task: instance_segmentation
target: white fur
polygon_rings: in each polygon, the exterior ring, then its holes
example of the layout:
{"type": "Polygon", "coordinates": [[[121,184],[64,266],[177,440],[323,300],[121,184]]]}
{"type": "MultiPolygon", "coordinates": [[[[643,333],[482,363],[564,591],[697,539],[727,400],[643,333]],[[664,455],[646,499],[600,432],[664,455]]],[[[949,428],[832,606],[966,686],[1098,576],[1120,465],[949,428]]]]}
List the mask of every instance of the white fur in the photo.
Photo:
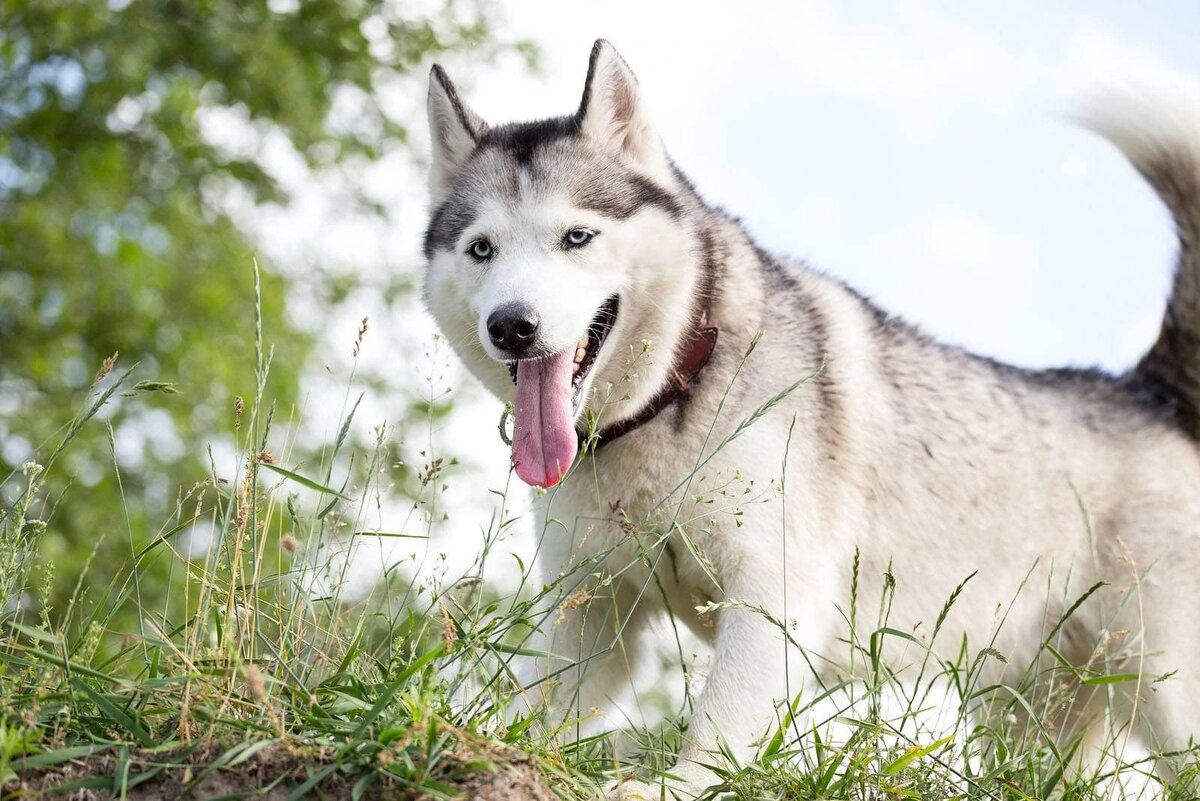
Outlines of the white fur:
{"type": "Polygon", "coordinates": [[[1200,165],[1200,82],[1176,76],[1158,75],[1151,84],[1141,81],[1111,82],[1103,91],[1097,92],[1079,115],[1081,122],[1110,141],[1136,166],[1143,167],[1162,157],[1166,148],[1176,149],[1195,165],[1200,165]]]}

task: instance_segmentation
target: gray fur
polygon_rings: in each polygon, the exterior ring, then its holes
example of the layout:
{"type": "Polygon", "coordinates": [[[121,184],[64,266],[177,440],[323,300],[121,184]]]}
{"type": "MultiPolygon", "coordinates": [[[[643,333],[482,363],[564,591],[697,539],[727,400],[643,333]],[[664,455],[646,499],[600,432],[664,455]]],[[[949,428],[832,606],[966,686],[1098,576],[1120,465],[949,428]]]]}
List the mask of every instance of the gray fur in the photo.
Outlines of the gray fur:
{"type": "Polygon", "coordinates": [[[1196,411],[1200,401],[1200,165],[1192,161],[1194,154],[1171,143],[1164,143],[1164,148],[1141,165],[1143,173],[1171,210],[1175,220],[1180,244],[1179,258],[1170,298],[1158,338],[1149,352],[1137,366],[1136,375],[1151,384],[1171,406],[1181,422],[1194,436],[1199,434],[1196,411]]]}

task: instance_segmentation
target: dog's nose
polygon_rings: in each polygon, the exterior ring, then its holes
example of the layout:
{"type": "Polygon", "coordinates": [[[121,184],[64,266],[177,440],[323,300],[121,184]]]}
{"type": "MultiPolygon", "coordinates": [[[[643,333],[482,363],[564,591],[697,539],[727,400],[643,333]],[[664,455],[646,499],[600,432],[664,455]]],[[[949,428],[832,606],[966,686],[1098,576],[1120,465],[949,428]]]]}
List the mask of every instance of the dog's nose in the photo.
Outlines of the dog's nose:
{"type": "Polygon", "coordinates": [[[536,338],[540,321],[536,312],[524,303],[509,303],[498,308],[489,315],[487,322],[487,330],[492,343],[498,348],[515,355],[519,354],[533,344],[536,338]]]}

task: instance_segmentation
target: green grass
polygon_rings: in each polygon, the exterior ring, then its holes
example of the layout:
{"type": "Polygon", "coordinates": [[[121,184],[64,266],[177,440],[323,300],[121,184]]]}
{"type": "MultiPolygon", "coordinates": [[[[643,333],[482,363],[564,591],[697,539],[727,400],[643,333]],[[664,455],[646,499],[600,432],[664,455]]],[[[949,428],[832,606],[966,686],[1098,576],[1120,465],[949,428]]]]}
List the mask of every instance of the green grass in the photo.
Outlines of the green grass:
{"type": "MultiPolygon", "coordinates": [[[[270,353],[256,332],[258,380],[254,396],[235,403],[236,467],[215,464],[211,476],[180,493],[174,516],[155,531],[125,530],[122,509],[111,509],[114,528],[128,538],[128,560],[112,582],[94,586],[85,566],[66,605],[49,606],[50,567],[38,561],[38,541],[59,504],[76,502],[81,490],[49,498],[44,484],[82,425],[102,425],[97,413],[120,392],[165,391],[163,383],[134,383],[135,371],[101,375],[60,441],[19,477],[21,490],[0,521],[0,593],[17,600],[0,618],[0,780],[9,791],[58,783],[60,793],[86,789],[131,798],[153,786],[172,793],[253,795],[273,788],[282,797],[453,797],[478,774],[514,766],[535,773],[562,799],[593,798],[618,775],[653,776],[671,766],[690,709],[690,698],[643,692],[642,703],[657,708],[663,722],[621,736],[584,735],[576,719],[552,719],[543,712],[508,720],[521,688],[514,685],[513,660],[527,654],[532,629],[549,622],[546,599],[568,602],[599,564],[586,564],[547,587],[525,579],[517,595],[500,596],[482,579],[503,538],[519,525],[504,494],[483,530],[481,555],[471,572],[438,591],[396,570],[384,575],[366,599],[349,605],[319,556],[350,537],[427,537],[451,460],[435,457],[431,446],[403,487],[412,498],[411,515],[399,531],[378,532],[367,524],[376,501],[391,491],[394,457],[384,433],[367,449],[347,438],[358,404],[348,395],[338,434],[318,458],[304,461],[268,449],[270,442],[291,442],[292,431],[277,431],[269,395],[270,353]],[[196,558],[180,550],[181,535],[197,526],[212,531],[212,547],[196,558]]],[[[1088,768],[1084,730],[1059,732],[1061,713],[1088,693],[1118,693],[1130,675],[1068,665],[1056,649],[1062,620],[1050,624],[1039,656],[1012,688],[985,686],[985,667],[1006,657],[985,644],[962,642],[951,659],[938,658],[925,641],[888,624],[892,597],[903,585],[889,575],[881,599],[859,599],[847,613],[847,670],[815,697],[796,696],[750,762],[739,763],[727,748],[710,755],[720,785],[708,797],[870,799],[1082,799],[1122,797],[1121,782],[1134,777],[1164,798],[1195,798],[1200,788],[1193,754],[1125,756],[1118,719],[1098,722],[1103,760],[1088,768]],[[1165,786],[1156,771],[1161,758],[1175,766],[1176,779],[1165,786]]],[[[689,647],[681,639],[665,649],[663,681],[680,683],[697,665],[679,663],[689,647]]],[[[659,530],[636,530],[647,548],[638,558],[659,560],[670,538],[659,530]]],[[[783,393],[736,428],[736,437],[782,399],[783,393]]],[[[958,592],[948,598],[927,642],[935,640],[958,592]]],[[[858,561],[844,569],[857,589],[858,561]]],[[[703,561],[680,528],[674,534],[703,561]]],[[[730,604],[716,603],[705,612],[715,616],[730,604]]],[[[772,621],[791,639],[786,621],[772,621]]]]}

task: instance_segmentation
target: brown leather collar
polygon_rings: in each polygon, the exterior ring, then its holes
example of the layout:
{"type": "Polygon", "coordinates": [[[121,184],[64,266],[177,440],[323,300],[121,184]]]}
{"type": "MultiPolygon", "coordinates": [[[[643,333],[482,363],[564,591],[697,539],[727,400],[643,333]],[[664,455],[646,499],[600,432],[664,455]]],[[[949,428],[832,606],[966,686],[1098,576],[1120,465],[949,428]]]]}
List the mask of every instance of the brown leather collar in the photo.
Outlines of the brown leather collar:
{"type": "MultiPolygon", "coordinates": [[[[677,362],[668,372],[668,381],[643,409],[635,416],[615,423],[600,430],[597,435],[596,449],[633,431],[647,423],[687,393],[692,382],[708,363],[717,343],[719,329],[715,326],[705,326],[707,311],[702,317],[700,327],[694,329],[677,362]]],[[[585,433],[580,433],[581,447],[588,437],[585,433]]]]}

